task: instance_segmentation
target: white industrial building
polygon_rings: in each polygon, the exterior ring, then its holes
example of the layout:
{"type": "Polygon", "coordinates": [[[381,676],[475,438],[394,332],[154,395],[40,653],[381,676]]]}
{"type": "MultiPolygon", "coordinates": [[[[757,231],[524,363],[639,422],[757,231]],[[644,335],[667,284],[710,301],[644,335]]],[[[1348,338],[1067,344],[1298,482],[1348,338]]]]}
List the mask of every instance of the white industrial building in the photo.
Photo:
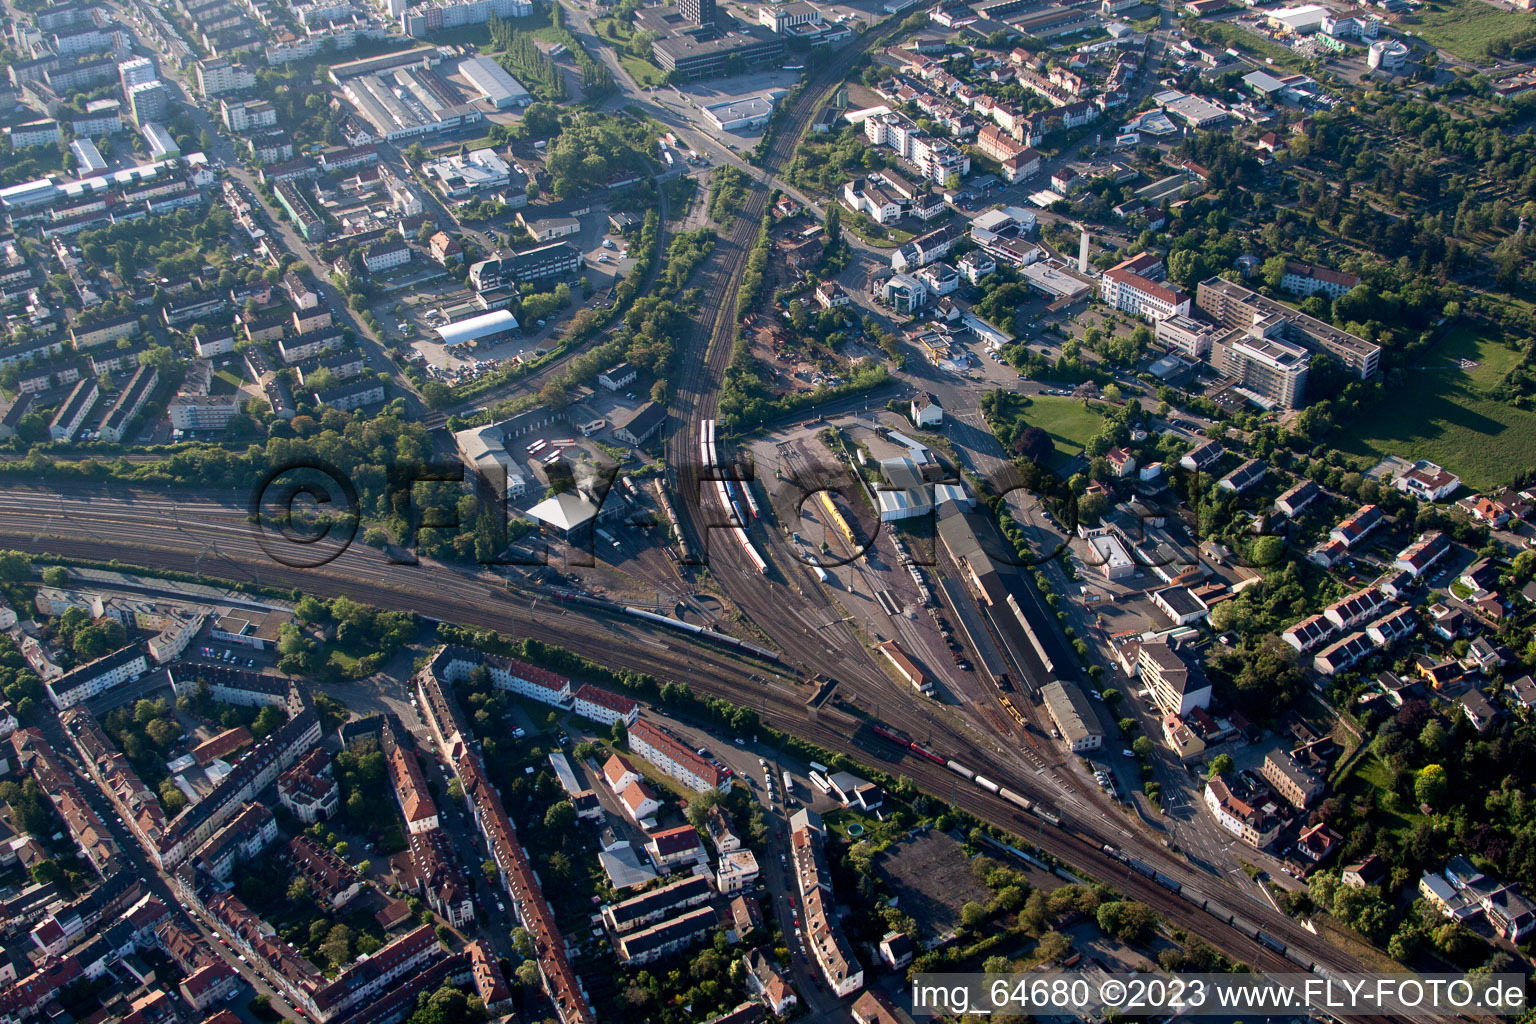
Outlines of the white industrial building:
{"type": "Polygon", "coordinates": [[[510,182],[510,169],[505,160],[488,148],[463,155],[456,154],[422,164],[421,172],[441,193],[450,198],[459,198],[483,192],[506,188],[510,182]]]}
{"type": "Polygon", "coordinates": [[[734,132],[750,130],[766,126],[772,115],[777,98],[776,93],[766,93],[759,96],[748,97],[702,107],[703,114],[718,130],[734,132]]]}
{"type": "Polygon", "coordinates": [[[502,110],[530,105],[532,97],[525,88],[492,58],[483,56],[477,56],[467,59],[459,65],[459,73],[480,92],[481,98],[498,110],[502,110]]]}
{"type": "Polygon", "coordinates": [[[1315,4],[1307,4],[1293,7],[1287,7],[1268,12],[1267,17],[1271,27],[1277,31],[1300,35],[1315,33],[1321,29],[1325,18],[1332,14],[1328,8],[1315,4]]]}

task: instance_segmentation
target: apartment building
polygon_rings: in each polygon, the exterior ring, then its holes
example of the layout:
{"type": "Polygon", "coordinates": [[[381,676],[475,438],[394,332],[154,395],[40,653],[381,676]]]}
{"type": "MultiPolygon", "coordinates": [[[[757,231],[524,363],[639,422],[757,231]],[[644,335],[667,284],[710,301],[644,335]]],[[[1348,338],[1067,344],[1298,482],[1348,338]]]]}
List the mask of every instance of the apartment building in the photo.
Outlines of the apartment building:
{"type": "Polygon", "coordinates": [[[1324,781],[1310,770],[1298,764],[1285,751],[1275,750],[1267,754],[1262,770],[1263,777],[1268,781],[1278,795],[1298,809],[1304,809],[1311,805],[1326,789],[1324,781]]]}
{"type": "Polygon", "coordinates": [[[533,940],[544,990],[554,1007],[560,1024],[596,1024],[596,1017],[567,954],[567,948],[539,882],[477,754],[462,743],[468,730],[450,685],[480,664],[494,664],[494,659],[485,653],[445,644],[415,678],[424,717],[443,754],[449,757],[482,835],[517,918],[533,940]]]}
{"type": "Polygon", "coordinates": [[[640,707],[638,702],[615,692],[590,684],[582,684],[573,695],[572,710],[581,717],[610,726],[621,720],[627,727],[633,726],[638,718],[640,707]]]}
{"type": "Polygon", "coordinates": [[[1138,654],[1139,674],[1152,690],[1153,698],[1165,714],[1180,716],[1188,715],[1195,707],[1208,708],[1211,696],[1211,687],[1198,662],[1185,656],[1181,649],[1160,641],[1143,643],[1138,654]]]}
{"type": "Polygon", "coordinates": [[[340,789],[333,778],[329,757],[324,749],[317,747],[279,777],[277,786],[280,803],[306,825],[332,817],[339,808],[340,789]]]}
{"type": "Polygon", "coordinates": [[[865,135],[872,144],[888,146],[919,172],[924,179],[943,184],[952,173],[962,177],[970,172],[970,159],[963,152],[945,140],[930,136],[908,117],[894,112],[872,116],[865,120],[865,135]]]}
{"type": "Polygon", "coordinates": [[[429,792],[426,778],[414,753],[397,743],[391,750],[386,760],[387,767],[396,798],[406,822],[408,833],[416,834],[440,827],[439,813],[429,792]]]}
{"type": "Polygon", "coordinates": [[[1362,282],[1358,276],[1297,261],[1286,261],[1280,284],[1281,289],[1290,293],[1306,297],[1316,294],[1323,294],[1331,300],[1337,300],[1362,282]]]}
{"type": "Polygon", "coordinates": [[[698,906],[708,901],[714,893],[707,875],[691,875],[685,878],[657,889],[650,890],[618,903],[602,906],[601,914],[605,924],[615,933],[622,934],[644,928],[680,911],[698,906]]]}
{"type": "Polygon", "coordinates": [[[1278,833],[1281,823],[1279,818],[1253,803],[1236,797],[1224,776],[1217,776],[1208,780],[1204,793],[1205,803],[1220,825],[1230,833],[1256,849],[1261,849],[1269,845],[1278,833]]]}
{"type": "Polygon", "coordinates": [[[638,720],[628,731],[629,746],[634,753],[653,764],[664,773],[698,792],[725,788],[729,783],[729,776],[670,734],[646,720],[638,720]]]}
{"type": "Polygon", "coordinates": [[[226,58],[219,57],[198,61],[194,70],[197,89],[204,99],[211,99],[226,93],[255,89],[256,81],[254,73],[226,58]]]}
{"type": "Polygon", "coordinates": [[[277,839],[277,821],[270,810],[258,803],[248,803],[188,858],[197,868],[220,882],[229,882],[237,865],[254,860],[277,839]]]}
{"type": "Polygon", "coordinates": [[[65,710],[128,681],[136,679],[149,670],[148,650],[141,644],[135,643],[79,667],[44,684],[56,709],[65,710]]]}
{"type": "Polygon", "coordinates": [[[49,430],[50,436],[55,440],[72,441],[78,433],[96,406],[100,396],[99,386],[95,378],[86,378],[78,381],[66,399],[59,407],[50,423],[49,430]]]}

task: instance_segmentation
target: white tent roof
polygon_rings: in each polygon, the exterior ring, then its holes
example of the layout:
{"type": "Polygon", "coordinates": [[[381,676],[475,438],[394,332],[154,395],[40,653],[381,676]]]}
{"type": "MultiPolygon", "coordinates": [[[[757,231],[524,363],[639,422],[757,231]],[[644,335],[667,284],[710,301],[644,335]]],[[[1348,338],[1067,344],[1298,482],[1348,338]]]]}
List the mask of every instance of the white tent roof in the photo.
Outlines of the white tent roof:
{"type": "Polygon", "coordinates": [[[440,336],[444,343],[451,345],[472,340],[518,328],[518,320],[505,309],[493,311],[453,323],[437,329],[436,333],[440,336]]]}
{"type": "Polygon", "coordinates": [[[568,532],[594,519],[599,511],[592,503],[580,495],[572,492],[563,492],[547,499],[529,509],[527,516],[563,532],[568,532]]]}

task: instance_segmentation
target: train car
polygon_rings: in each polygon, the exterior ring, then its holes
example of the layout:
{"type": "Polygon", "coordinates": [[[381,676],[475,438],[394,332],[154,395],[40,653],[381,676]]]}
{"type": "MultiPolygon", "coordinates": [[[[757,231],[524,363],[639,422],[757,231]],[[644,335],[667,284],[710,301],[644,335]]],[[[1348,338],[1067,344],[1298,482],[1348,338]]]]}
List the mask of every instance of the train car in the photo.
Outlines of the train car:
{"type": "Polygon", "coordinates": [[[1155,872],[1153,876],[1154,881],[1165,888],[1176,894],[1180,893],[1182,889],[1182,884],[1176,880],[1159,872],[1155,872]]]}
{"type": "Polygon", "coordinates": [[[974,778],[974,772],[967,767],[953,760],[949,760],[944,763],[948,769],[960,775],[969,780],[974,778]]]}
{"type": "Polygon", "coordinates": [[[919,745],[914,741],[909,744],[909,749],[916,755],[941,766],[945,765],[945,759],[919,745]]]}
{"type": "Polygon", "coordinates": [[[595,530],[598,537],[607,542],[616,549],[620,547],[619,542],[610,534],[605,530],[599,528],[595,530]]]}
{"type": "Polygon", "coordinates": [[[1261,944],[1274,951],[1282,954],[1286,953],[1287,949],[1286,945],[1278,939],[1271,935],[1262,931],[1258,931],[1255,936],[1261,944]]]}
{"type": "Polygon", "coordinates": [[[1156,873],[1150,866],[1134,858],[1130,858],[1126,862],[1133,871],[1148,878],[1153,878],[1156,873]]]}
{"type": "Polygon", "coordinates": [[[857,545],[857,539],[851,527],[836,507],[827,491],[823,490],[817,492],[819,502],[829,517],[830,523],[850,544],[857,545]]]}
{"type": "Polygon", "coordinates": [[[994,782],[980,775],[976,775],[973,780],[978,786],[990,792],[995,794],[999,792],[999,786],[994,782]]]}
{"type": "Polygon", "coordinates": [[[741,488],[747,507],[749,514],[754,518],[760,518],[760,511],[750,486],[746,481],[741,482],[741,488]]]}
{"type": "Polygon", "coordinates": [[[814,566],[810,569],[820,582],[826,584],[829,580],[829,575],[824,569],[818,566],[814,566]]]}
{"type": "Polygon", "coordinates": [[[911,742],[910,738],[879,723],[871,725],[871,730],[878,736],[898,746],[905,748],[910,747],[911,742]]]}
{"type": "Polygon", "coordinates": [[[1009,802],[1027,811],[1033,810],[1034,806],[1033,802],[1026,798],[1006,788],[1000,788],[998,795],[1009,802]]]}
{"type": "Polygon", "coordinates": [[[737,524],[743,527],[749,521],[742,504],[737,500],[733,499],[730,504],[737,524]]]}
{"type": "Polygon", "coordinates": [[[1260,930],[1254,925],[1232,914],[1229,923],[1247,937],[1257,939],[1260,930]]]}
{"type": "Polygon", "coordinates": [[[1301,967],[1310,971],[1314,965],[1312,961],[1294,952],[1287,949],[1283,953],[1287,959],[1301,967]]]}
{"type": "Polygon", "coordinates": [[[1061,827],[1062,823],[1060,817],[1055,814],[1042,809],[1037,806],[1033,809],[1033,813],[1047,823],[1055,827],[1061,827]]]}

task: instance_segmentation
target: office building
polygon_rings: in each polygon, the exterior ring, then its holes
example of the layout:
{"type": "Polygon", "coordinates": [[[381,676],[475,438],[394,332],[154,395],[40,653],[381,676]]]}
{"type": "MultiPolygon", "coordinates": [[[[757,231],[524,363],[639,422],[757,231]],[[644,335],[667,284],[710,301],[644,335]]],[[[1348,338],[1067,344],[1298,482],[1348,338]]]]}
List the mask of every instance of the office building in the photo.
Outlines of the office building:
{"type": "Polygon", "coordinates": [[[1195,304],[1218,322],[1247,331],[1254,326],[1268,327],[1274,317],[1284,322],[1284,339],[1312,351],[1324,352],[1341,362],[1363,380],[1378,371],[1380,347],[1261,295],[1248,288],[1219,277],[1213,277],[1199,283],[1195,304]]]}

